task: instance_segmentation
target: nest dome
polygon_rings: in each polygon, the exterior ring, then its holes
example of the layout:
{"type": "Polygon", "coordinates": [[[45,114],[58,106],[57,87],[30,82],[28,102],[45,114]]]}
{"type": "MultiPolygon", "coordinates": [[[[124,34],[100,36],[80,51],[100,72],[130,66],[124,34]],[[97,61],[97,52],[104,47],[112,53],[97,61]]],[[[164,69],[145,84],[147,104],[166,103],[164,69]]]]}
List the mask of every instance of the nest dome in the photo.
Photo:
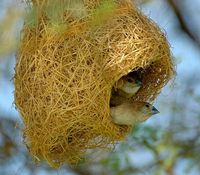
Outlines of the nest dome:
{"type": "MultiPolygon", "coordinates": [[[[142,87],[139,91],[133,98],[135,100],[152,102],[160,92],[163,86],[170,80],[174,73],[169,46],[164,34],[160,30],[157,25],[145,16],[129,1],[115,1],[85,0],[79,1],[79,7],[83,8],[81,16],[69,8],[62,8],[65,10],[59,10],[56,20],[48,14],[50,0],[33,1],[30,7],[38,12],[34,17],[36,19],[34,23],[28,23],[31,21],[26,21],[22,32],[21,44],[17,56],[16,72],[14,81],[15,85],[15,103],[22,117],[25,126],[24,131],[25,142],[34,158],[47,160],[51,166],[58,167],[65,162],[72,164],[79,162],[88,149],[99,148],[103,148],[125,138],[131,128],[127,126],[120,126],[113,123],[111,119],[109,102],[111,95],[111,90],[115,82],[125,75],[132,73],[138,74],[142,82],[142,87]]],[[[57,2],[56,6],[67,7],[72,6],[71,1],[67,0],[64,5],[57,2]]]]}

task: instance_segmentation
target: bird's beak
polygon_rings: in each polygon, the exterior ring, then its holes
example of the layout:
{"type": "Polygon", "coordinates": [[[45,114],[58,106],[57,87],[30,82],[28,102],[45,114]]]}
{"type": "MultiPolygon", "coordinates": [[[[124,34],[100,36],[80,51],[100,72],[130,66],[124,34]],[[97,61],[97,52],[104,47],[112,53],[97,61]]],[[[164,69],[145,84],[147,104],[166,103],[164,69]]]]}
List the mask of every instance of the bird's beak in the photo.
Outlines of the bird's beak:
{"type": "Polygon", "coordinates": [[[154,115],[160,113],[154,106],[152,109],[153,116],[154,115]]]}
{"type": "Polygon", "coordinates": [[[142,83],[141,81],[137,80],[136,79],[135,85],[136,83],[137,87],[141,87],[142,83]]]}

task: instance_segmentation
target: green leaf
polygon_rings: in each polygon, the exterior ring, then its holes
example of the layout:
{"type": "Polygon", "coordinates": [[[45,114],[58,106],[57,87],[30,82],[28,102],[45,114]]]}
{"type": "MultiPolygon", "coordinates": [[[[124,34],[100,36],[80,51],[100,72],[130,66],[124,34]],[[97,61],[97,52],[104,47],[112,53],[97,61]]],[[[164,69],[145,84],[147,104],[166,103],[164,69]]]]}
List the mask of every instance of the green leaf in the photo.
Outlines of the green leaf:
{"type": "Polygon", "coordinates": [[[29,26],[29,27],[33,27],[37,25],[38,23],[38,13],[37,9],[33,7],[34,8],[30,8],[25,15],[25,24],[29,26]]]}
{"type": "Polygon", "coordinates": [[[107,18],[113,14],[116,8],[116,5],[113,0],[105,0],[103,1],[102,2],[102,3],[93,13],[91,17],[91,21],[92,25],[101,25],[107,18]]]}

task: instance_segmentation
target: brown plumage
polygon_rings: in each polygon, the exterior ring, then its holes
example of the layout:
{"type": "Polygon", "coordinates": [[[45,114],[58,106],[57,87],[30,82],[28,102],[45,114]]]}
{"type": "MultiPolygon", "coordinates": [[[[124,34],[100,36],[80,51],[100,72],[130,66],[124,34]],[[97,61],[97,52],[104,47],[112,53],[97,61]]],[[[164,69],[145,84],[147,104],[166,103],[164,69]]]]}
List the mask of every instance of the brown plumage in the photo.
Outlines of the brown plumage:
{"type": "Polygon", "coordinates": [[[142,84],[141,83],[140,81],[133,78],[132,76],[128,75],[126,76],[124,76],[117,81],[114,86],[114,90],[116,94],[123,97],[128,98],[132,97],[140,88],[142,84]]]}

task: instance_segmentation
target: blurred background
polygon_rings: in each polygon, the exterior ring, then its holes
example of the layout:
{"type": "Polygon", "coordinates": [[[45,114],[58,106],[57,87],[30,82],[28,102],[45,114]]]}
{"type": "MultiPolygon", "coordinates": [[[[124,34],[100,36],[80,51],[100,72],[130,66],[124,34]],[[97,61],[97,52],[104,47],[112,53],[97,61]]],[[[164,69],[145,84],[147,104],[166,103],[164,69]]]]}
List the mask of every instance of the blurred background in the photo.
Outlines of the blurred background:
{"type": "Polygon", "coordinates": [[[66,165],[57,170],[50,168],[46,163],[37,164],[32,160],[23,142],[22,135],[23,124],[19,114],[16,110],[14,104],[14,88],[13,81],[15,61],[15,56],[20,37],[20,32],[23,25],[23,12],[26,6],[21,0],[0,0],[0,174],[5,175],[43,175],[47,174],[54,175],[88,175],[92,174],[101,175],[130,175],[134,174],[139,175],[200,175],[200,19],[200,0],[136,0],[138,6],[143,12],[157,23],[166,35],[170,44],[176,67],[177,75],[164,89],[155,102],[154,106],[159,109],[160,113],[143,123],[136,126],[127,139],[123,142],[118,144],[114,150],[97,159],[92,163],[81,165],[77,167],[70,167],[66,165]]]}

